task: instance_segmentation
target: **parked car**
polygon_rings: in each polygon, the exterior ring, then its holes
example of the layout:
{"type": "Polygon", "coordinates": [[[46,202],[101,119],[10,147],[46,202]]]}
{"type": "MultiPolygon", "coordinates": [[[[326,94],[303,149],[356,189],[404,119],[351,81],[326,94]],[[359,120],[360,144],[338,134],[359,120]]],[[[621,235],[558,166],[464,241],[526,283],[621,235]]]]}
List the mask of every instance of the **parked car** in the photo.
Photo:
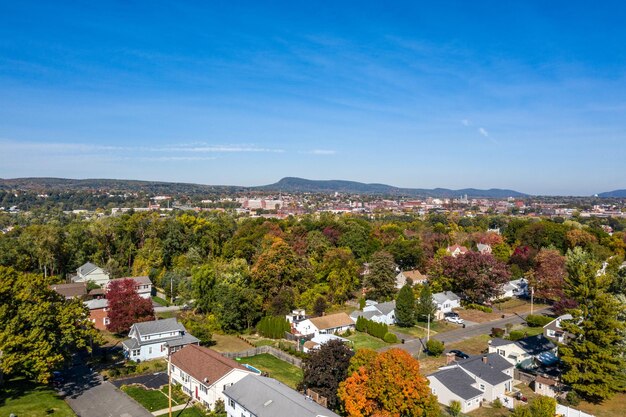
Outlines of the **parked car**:
{"type": "Polygon", "coordinates": [[[453,323],[460,324],[464,324],[464,320],[459,317],[445,317],[445,321],[447,321],[453,323]]]}
{"type": "Polygon", "coordinates": [[[455,354],[455,356],[461,359],[468,359],[469,357],[469,355],[459,350],[454,349],[449,351],[449,352],[455,354]]]}
{"type": "Polygon", "coordinates": [[[444,317],[459,317],[459,314],[455,312],[446,312],[448,313],[444,313],[444,317]]]}

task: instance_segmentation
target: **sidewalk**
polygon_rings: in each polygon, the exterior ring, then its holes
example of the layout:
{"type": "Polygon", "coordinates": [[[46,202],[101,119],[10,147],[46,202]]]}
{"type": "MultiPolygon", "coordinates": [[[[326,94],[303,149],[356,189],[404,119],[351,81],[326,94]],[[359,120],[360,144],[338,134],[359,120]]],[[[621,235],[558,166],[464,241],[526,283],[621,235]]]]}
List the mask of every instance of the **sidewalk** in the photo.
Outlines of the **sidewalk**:
{"type": "MultiPolygon", "coordinates": [[[[166,408],[164,409],[163,409],[152,412],[152,415],[155,416],[165,415],[168,414],[169,410],[170,409],[166,408]]],[[[186,403],[184,404],[182,404],[172,407],[172,411],[178,411],[183,409],[186,405],[186,403]]]]}

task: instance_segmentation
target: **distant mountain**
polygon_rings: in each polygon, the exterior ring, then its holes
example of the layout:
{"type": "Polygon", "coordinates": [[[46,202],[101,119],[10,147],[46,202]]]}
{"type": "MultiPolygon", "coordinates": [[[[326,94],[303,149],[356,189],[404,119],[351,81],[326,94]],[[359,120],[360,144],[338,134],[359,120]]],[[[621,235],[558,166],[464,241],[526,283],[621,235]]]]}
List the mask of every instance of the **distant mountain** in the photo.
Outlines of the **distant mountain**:
{"type": "Polygon", "coordinates": [[[332,193],[335,192],[357,194],[417,196],[424,197],[460,197],[464,195],[471,197],[502,198],[511,197],[525,197],[528,195],[513,190],[501,189],[493,189],[483,190],[471,188],[456,190],[452,190],[443,188],[429,189],[401,188],[383,184],[369,184],[351,181],[339,180],[311,180],[294,177],[285,177],[277,183],[254,188],[260,190],[290,192],[332,193]]]}
{"type": "Polygon", "coordinates": [[[626,189],[622,189],[620,190],[616,190],[608,192],[599,193],[597,197],[610,198],[626,198],[626,189]]]}

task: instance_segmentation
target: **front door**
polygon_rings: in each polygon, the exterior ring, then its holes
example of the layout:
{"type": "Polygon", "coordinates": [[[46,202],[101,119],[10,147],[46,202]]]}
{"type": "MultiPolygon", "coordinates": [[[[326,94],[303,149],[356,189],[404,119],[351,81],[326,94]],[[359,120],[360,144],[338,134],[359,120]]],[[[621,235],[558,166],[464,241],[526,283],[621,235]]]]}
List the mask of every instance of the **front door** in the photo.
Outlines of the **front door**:
{"type": "Polygon", "coordinates": [[[196,385],[195,389],[195,393],[196,399],[199,399],[198,391],[198,387],[196,385]]]}

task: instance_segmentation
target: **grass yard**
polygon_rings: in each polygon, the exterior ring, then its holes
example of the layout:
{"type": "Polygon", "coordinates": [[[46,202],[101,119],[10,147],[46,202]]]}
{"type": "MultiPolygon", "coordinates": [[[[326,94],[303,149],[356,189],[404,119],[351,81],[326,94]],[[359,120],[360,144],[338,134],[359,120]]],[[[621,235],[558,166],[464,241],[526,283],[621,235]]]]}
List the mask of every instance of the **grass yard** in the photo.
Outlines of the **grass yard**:
{"type": "Polygon", "coordinates": [[[165,312],[160,312],[156,313],[156,315],[159,319],[178,318],[181,312],[179,311],[163,311],[165,312]]]}
{"type": "MultiPolygon", "coordinates": [[[[425,329],[418,327],[401,327],[394,325],[389,326],[389,330],[393,332],[398,333],[405,336],[400,336],[401,338],[406,336],[410,337],[415,338],[421,338],[426,336],[427,332],[425,329]]],[[[431,331],[431,335],[436,333],[431,331]]]]}
{"type": "MultiPolygon", "coordinates": [[[[158,390],[150,390],[138,385],[125,385],[121,387],[122,391],[142,405],[143,407],[152,412],[153,411],[159,410],[169,407],[168,395],[163,392],[158,390]]],[[[172,401],[173,405],[176,405],[176,402],[172,401]]]]}
{"type": "Polygon", "coordinates": [[[169,306],[170,304],[168,301],[160,297],[156,296],[152,296],[152,300],[156,303],[162,306],[169,306]]]}
{"type": "Polygon", "coordinates": [[[75,417],[76,415],[66,403],[57,395],[55,391],[47,386],[38,384],[22,379],[14,379],[5,382],[2,390],[0,390],[0,417],[8,416],[12,413],[19,417],[25,416],[34,417],[75,417]]]}
{"type": "Polygon", "coordinates": [[[187,408],[182,412],[173,412],[173,416],[180,417],[207,417],[207,414],[203,411],[202,411],[200,407],[194,406],[190,406],[187,408]]]}
{"type": "Polygon", "coordinates": [[[463,320],[470,321],[478,323],[482,323],[497,320],[501,318],[502,313],[495,313],[497,312],[487,313],[479,310],[469,309],[458,309],[456,311],[463,320]]]}
{"type": "Polygon", "coordinates": [[[212,337],[216,344],[210,347],[219,352],[239,352],[247,350],[252,348],[252,346],[244,341],[233,335],[229,335],[213,334],[212,337]]]}
{"type": "Polygon", "coordinates": [[[361,332],[357,332],[353,335],[346,337],[353,342],[354,348],[356,350],[364,348],[367,348],[375,350],[388,346],[388,344],[382,340],[374,337],[366,333],[361,332]]]}
{"type": "Polygon", "coordinates": [[[471,355],[480,354],[484,350],[488,349],[488,342],[490,339],[490,335],[480,335],[462,341],[448,344],[445,345],[447,350],[453,349],[457,349],[471,355]]]}
{"type": "Polygon", "coordinates": [[[281,360],[269,354],[259,354],[259,355],[243,358],[241,358],[240,363],[246,363],[253,366],[258,369],[269,374],[269,376],[276,379],[293,388],[295,388],[299,382],[301,382],[303,378],[303,373],[301,369],[295,366],[281,360]]]}
{"type": "Polygon", "coordinates": [[[626,402],[626,393],[621,393],[616,395],[611,399],[600,404],[593,404],[582,401],[579,405],[572,407],[599,417],[608,417],[623,416],[625,412],[626,402]]]}
{"type": "Polygon", "coordinates": [[[543,333],[543,327],[530,327],[523,325],[517,325],[519,326],[515,326],[510,330],[520,330],[527,334],[528,337],[537,335],[543,333]]]}

